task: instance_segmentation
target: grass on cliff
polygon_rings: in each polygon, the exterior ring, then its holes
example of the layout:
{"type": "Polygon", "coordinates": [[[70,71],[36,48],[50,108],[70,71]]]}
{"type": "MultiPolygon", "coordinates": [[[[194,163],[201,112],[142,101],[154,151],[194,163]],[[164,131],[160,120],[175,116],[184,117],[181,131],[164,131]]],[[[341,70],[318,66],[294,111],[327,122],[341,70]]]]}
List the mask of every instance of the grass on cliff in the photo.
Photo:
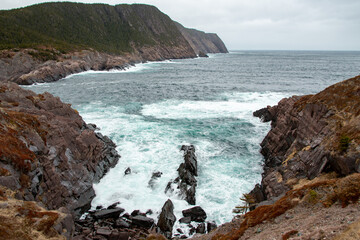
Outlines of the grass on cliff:
{"type": "MultiPolygon", "coordinates": [[[[26,113],[9,110],[7,107],[0,102],[0,161],[6,162],[11,164],[23,174],[19,177],[24,188],[28,182],[26,173],[31,170],[31,165],[36,159],[34,152],[30,151],[26,145],[22,140],[23,136],[28,132],[36,132],[39,137],[46,143],[46,139],[47,131],[42,128],[36,116],[26,113]]],[[[0,94],[6,91],[10,91],[4,85],[0,90],[0,94]]],[[[41,94],[36,97],[41,98],[41,94]]],[[[1,171],[5,175],[5,171],[1,171]]]]}
{"type": "Polygon", "coordinates": [[[316,181],[313,182],[301,187],[301,188],[288,191],[285,196],[280,199],[272,205],[267,205],[261,206],[245,214],[243,221],[238,229],[234,229],[230,232],[224,235],[215,235],[211,240],[238,240],[248,228],[255,226],[263,222],[277,217],[283,214],[288,210],[299,204],[303,199],[307,200],[310,204],[314,204],[316,198],[316,202],[321,202],[324,207],[329,207],[338,201],[344,208],[349,204],[358,202],[360,198],[360,173],[355,173],[343,178],[339,178],[316,181]]]}
{"type": "Polygon", "coordinates": [[[134,5],[127,5],[125,4],[114,6],[103,4],[88,4],[65,2],[56,2],[33,5],[28,7],[17,9],[0,11],[0,49],[25,48],[35,48],[39,46],[53,47],[61,51],[71,51],[85,49],[94,49],[101,52],[120,54],[126,52],[132,52],[134,46],[144,46],[153,45],[157,42],[169,44],[175,43],[177,38],[181,35],[172,21],[169,17],[161,12],[155,7],[138,4],[134,5]]]}
{"type": "Polygon", "coordinates": [[[58,234],[54,227],[61,218],[61,213],[54,211],[48,211],[38,206],[35,202],[16,200],[14,197],[15,193],[1,186],[0,187],[0,192],[5,196],[0,199],[0,203],[6,206],[0,209],[0,239],[20,239],[24,240],[41,239],[66,239],[58,234]]]}

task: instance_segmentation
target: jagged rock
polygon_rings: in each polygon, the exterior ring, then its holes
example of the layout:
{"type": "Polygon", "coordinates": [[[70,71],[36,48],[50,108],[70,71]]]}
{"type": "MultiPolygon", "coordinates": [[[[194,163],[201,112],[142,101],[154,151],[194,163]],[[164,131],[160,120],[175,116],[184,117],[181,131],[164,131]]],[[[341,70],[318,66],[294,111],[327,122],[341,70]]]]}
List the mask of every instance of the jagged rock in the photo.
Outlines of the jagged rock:
{"type": "Polygon", "coordinates": [[[154,223],[154,219],[146,217],[139,215],[132,217],[132,223],[141,227],[149,228],[153,226],[154,223]]]}
{"type": "Polygon", "coordinates": [[[7,162],[2,160],[0,167],[5,166],[11,174],[2,177],[2,183],[13,190],[22,188],[22,193],[16,196],[21,199],[33,201],[41,201],[49,209],[57,209],[61,207],[65,207],[74,212],[74,216],[79,217],[82,213],[90,208],[90,203],[95,194],[92,186],[94,182],[98,182],[105,173],[118,162],[119,156],[115,149],[115,144],[107,137],[99,138],[95,132],[89,128],[76,111],[68,104],[62,103],[59,98],[55,97],[48,93],[38,94],[21,88],[15,84],[9,83],[0,83],[0,99],[2,124],[14,121],[20,126],[17,131],[10,132],[5,128],[1,128],[1,134],[7,142],[0,142],[0,151],[9,154],[2,157],[12,160],[7,162]],[[18,158],[15,151],[10,152],[6,149],[9,143],[13,144],[23,155],[25,159],[18,158]],[[18,178],[23,174],[27,176],[27,183],[23,182],[18,178]],[[15,160],[23,167],[19,168],[12,164],[13,160],[15,160]],[[16,102],[15,106],[10,103],[16,102]]]}
{"type": "Polygon", "coordinates": [[[215,222],[207,222],[207,232],[209,233],[213,230],[217,228],[217,226],[215,222]]]}
{"type": "Polygon", "coordinates": [[[205,223],[200,223],[197,227],[196,229],[196,233],[204,234],[206,231],[205,223]]]}
{"type": "Polygon", "coordinates": [[[119,217],[121,213],[125,211],[125,210],[121,208],[117,208],[115,209],[105,209],[95,212],[93,215],[94,218],[97,219],[113,218],[115,219],[119,217]]]}
{"type": "Polygon", "coordinates": [[[150,188],[154,188],[155,184],[157,179],[161,177],[162,174],[163,173],[158,171],[153,173],[151,178],[148,183],[148,185],[150,188]]]}
{"type": "Polygon", "coordinates": [[[270,106],[266,107],[268,108],[263,108],[258,110],[254,112],[253,111],[253,116],[256,117],[260,118],[263,122],[267,122],[271,121],[272,117],[273,117],[270,112],[269,110],[270,106]]]}
{"type": "Polygon", "coordinates": [[[347,175],[360,170],[360,162],[356,160],[360,157],[359,140],[359,132],[358,127],[360,123],[358,105],[360,99],[360,76],[335,84],[314,95],[298,96],[282,99],[275,107],[269,107],[254,114],[258,116],[265,116],[264,119],[271,120],[271,129],[261,144],[261,152],[265,159],[264,171],[261,186],[256,186],[252,193],[257,202],[268,199],[273,199],[282,195],[293,186],[287,184],[289,180],[303,178],[313,179],[322,173],[334,171],[341,175],[347,175]],[[341,142],[345,139],[346,145],[342,146],[341,142]]]}
{"type": "Polygon", "coordinates": [[[173,212],[174,208],[174,206],[171,200],[169,198],[165,203],[159,216],[159,219],[157,224],[160,229],[165,235],[167,238],[171,238],[172,236],[172,232],[174,224],[175,224],[176,218],[173,212]]]}
{"type": "Polygon", "coordinates": [[[120,204],[120,202],[116,202],[107,207],[107,209],[115,209],[118,207],[116,206],[120,204]]]}
{"type": "Polygon", "coordinates": [[[125,170],[124,174],[127,175],[131,174],[131,172],[132,172],[130,167],[129,167],[125,170]]]}
{"type": "Polygon", "coordinates": [[[186,217],[191,217],[191,221],[202,222],[204,222],[207,217],[206,212],[199,206],[198,206],[188,209],[182,211],[183,216],[186,217]]]}
{"type": "Polygon", "coordinates": [[[181,163],[177,170],[179,175],[174,181],[170,181],[167,185],[165,189],[165,193],[170,193],[174,192],[174,187],[171,185],[177,185],[176,188],[180,190],[178,195],[186,200],[189,204],[194,205],[196,204],[196,198],[195,198],[197,182],[195,176],[197,176],[197,161],[195,153],[195,147],[192,145],[188,146],[184,145],[181,148],[182,151],[184,151],[184,163],[181,163]]]}

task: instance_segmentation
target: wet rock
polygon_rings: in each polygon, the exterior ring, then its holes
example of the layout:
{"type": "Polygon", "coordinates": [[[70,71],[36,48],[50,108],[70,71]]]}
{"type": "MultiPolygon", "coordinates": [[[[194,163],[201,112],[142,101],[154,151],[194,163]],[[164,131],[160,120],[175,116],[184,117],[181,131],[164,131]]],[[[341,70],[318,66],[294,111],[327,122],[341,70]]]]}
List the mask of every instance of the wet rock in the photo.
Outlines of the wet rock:
{"type": "Polygon", "coordinates": [[[124,174],[127,175],[131,174],[131,172],[132,172],[130,167],[129,167],[125,170],[124,174]]]}
{"type": "Polygon", "coordinates": [[[120,202],[116,202],[107,207],[107,209],[115,209],[118,207],[116,206],[120,204],[120,202]]]}
{"type": "Polygon", "coordinates": [[[217,226],[215,222],[207,222],[207,232],[209,233],[213,230],[217,228],[217,226]]]}
{"type": "Polygon", "coordinates": [[[106,209],[95,212],[93,215],[94,218],[97,219],[113,218],[115,219],[119,217],[121,213],[125,211],[124,209],[120,208],[116,208],[114,209],[106,209]]]}
{"type": "Polygon", "coordinates": [[[198,53],[199,57],[205,58],[208,58],[209,56],[205,53],[203,51],[199,51],[199,55],[198,53]]]}
{"type": "Polygon", "coordinates": [[[154,224],[154,219],[146,217],[139,215],[132,217],[132,223],[136,225],[141,227],[148,228],[152,227],[154,224]]]}
{"type": "Polygon", "coordinates": [[[160,178],[162,174],[163,173],[158,171],[153,173],[151,178],[148,183],[148,185],[150,188],[154,188],[155,185],[158,178],[160,178]]]}
{"type": "Polygon", "coordinates": [[[197,181],[195,177],[197,174],[197,161],[195,153],[195,148],[192,144],[188,146],[184,145],[181,148],[182,151],[184,151],[184,163],[181,163],[177,170],[179,175],[174,181],[170,181],[167,185],[165,189],[165,193],[173,193],[175,188],[179,189],[179,196],[186,200],[189,204],[194,205],[196,204],[196,197],[195,199],[196,191],[197,181]]]}
{"type": "Polygon", "coordinates": [[[188,209],[182,211],[183,216],[186,217],[191,217],[191,221],[202,222],[204,222],[207,217],[206,212],[199,206],[198,206],[188,209]]]}
{"type": "Polygon", "coordinates": [[[165,203],[159,216],[159,219],[157,224],[160,229],[165,235],[167,238],[171,238],[172,236],[172,232],[174,224],[175,224],[176,218],[173,212],[174,208],[174,206],[171,200],[169,198],[165,203]]]}
{"type": "Polygon", "coordinates": [[[253,116],[256,117],[260,118],[263,122],[267,122],[271,121],[273,116],[271,114],[269,110],[270,106],[266,107],[268,108],[263,108],[258,110],[254,112],[253,111],[253,116]]]}
{"type": "Polygon", "coordinates": [[[184,217],[179,219],[179,222],[182,223],[186,223],[186,224],[191,222],[191,218],[189,215],[188,217],[184,217]]]}
{"type": "Polygon", "coordinates": [[[197,226],[196,231],[196,233],[204,234],[206,230],[205,227],[205,223],[201,223],[197,226]]]}

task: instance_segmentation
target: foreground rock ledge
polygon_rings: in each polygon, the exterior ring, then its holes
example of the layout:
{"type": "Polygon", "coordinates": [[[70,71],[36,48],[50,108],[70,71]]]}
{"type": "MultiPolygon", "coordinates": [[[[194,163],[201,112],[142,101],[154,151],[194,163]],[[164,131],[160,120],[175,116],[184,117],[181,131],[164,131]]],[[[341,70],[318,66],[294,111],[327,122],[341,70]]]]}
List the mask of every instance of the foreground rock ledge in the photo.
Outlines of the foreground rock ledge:
{"type": "Polygon", "coordinates": [[[28,90],[24,90],[14,83],[0,83],[0,185],[16,192],[16,198],[28,201],[37,201],[49,209],[57,209],[64,207],[76,217],[89,208],[91,201],[95,194],[92,186],[94,182],[98,182],[110,168],[116,165],[120,156],[115,149],[115,145],[108,137],[95,133],[93,126],[88,126],[82,119],[76,110],[72,109],[70,104],[64,104],[57,98],[48,93],[38,94],[28,90]]]}

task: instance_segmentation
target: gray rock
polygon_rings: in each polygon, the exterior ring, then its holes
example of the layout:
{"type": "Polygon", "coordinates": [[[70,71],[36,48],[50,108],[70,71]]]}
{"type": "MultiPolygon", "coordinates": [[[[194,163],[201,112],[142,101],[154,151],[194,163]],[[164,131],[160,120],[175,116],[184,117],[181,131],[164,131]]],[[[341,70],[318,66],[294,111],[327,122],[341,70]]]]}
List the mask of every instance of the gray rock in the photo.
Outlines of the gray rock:
{"type": "Polygon", "coordinates": [[[120,208],[116,208],[114,209],[105,209],[95,212],[93,215],[94,218],[97,219],[113,218],[115,219],[119,217],[121,213],[125,211],[124,209],[120,208]]]}
{"type": "Polygon", "coordinates": [[[176,218],[173,212],[174,208],[174,206],[171,200],[169,199],[168,199],[162,208],[161,214],[159,216],[158,224],[157,224],[161,231],[165,233],[169,232],[166,237],[169,238],[173,237],[172,236],[172,232],[174,224],[175,224],[176,218]]]}
{"type": "Polygon", "coordinates": [[[207,217],[206,212],[199,206],[198,206],[188,209],[182,211],[184,217],[191,217],[191,221],[202,222],[204,222],[207,217]]]}
{"type": "Polygon", "coordinates": [[[139,215],[132,217],[132,223],[138,226],[148,228],[152,227],[154,223],[154,219],[146,217],[139,215]]]}

